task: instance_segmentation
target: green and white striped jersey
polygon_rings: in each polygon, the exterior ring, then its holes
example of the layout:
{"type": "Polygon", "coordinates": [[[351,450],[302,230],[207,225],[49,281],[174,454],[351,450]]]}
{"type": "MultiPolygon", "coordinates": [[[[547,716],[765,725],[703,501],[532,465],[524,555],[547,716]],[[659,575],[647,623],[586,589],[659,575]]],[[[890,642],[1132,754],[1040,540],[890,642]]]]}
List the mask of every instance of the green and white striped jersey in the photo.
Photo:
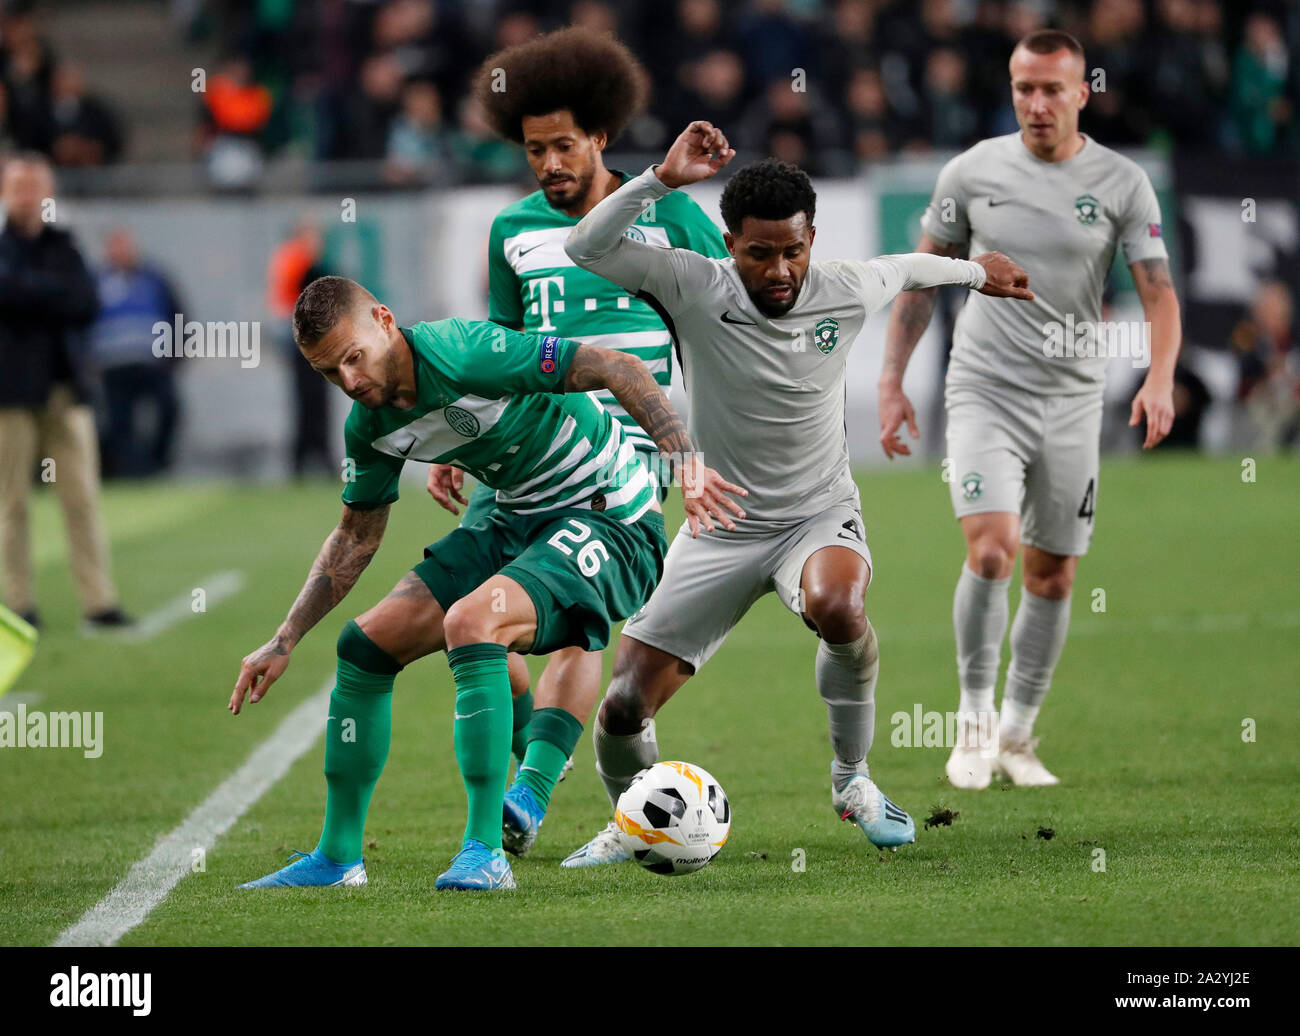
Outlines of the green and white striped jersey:
{"type": "MultiPolygon", "coordinates": [[[[564,241],[579,221],[550,205],[541,189],[500,211],[492,226],[489,245],[489,319],[505,326],[542,334],[552,334],[631,354],[642,360],[665,392],[671,382],[671,335],[660,316],[647,302],[598,275],[577,267],[564,253],[564,241]]],[[[654,245],[685,248],[714,259],[728,256],[720,231],[693,200],[680,191],[656,201],[627,228],[627,236],[654,245]]],[[[655,444],[609,392],[599,391],[592,394],[621,424],[625,435],[638,449],[655,450],[655,444]]],[[[614,171],[623,184],[631,178],[625,173],[614,171]]]]}
{"type": "Polygon", "coordinates": [[[645,469],[616,421],[585,393],[564,393],[565,377],[578,343],[558,337],[516,332],[491,322],[448,319],[401,329],[413,355],[418,404],[408,411],[386,406],[370,410],[355,401],[344,428],[349,468],[342,501],[361,510],[388,504],[398,499],[398,477],[406,460],[456,465],[497,491],[497,505],[509,513],[528,514],[567,508],[599,511],[626,525],[636,521],[656,498],[645,469]]]}

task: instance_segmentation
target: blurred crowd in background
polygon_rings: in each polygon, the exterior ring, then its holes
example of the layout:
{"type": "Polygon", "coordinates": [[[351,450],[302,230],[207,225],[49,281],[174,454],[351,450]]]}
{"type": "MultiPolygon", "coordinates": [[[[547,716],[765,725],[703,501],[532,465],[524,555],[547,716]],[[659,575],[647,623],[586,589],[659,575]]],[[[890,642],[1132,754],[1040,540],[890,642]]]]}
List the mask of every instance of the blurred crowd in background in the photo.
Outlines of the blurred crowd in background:
{"type": "MultiPolygon", "coordinates": [[[[628,131],[628,150],[658,150],[690,119],[703,117],[725,127],[742,151],[779,155],[821,175],[850,175],[860,163],[895,154],[962,149],[980,138],[1014,130],[1005,65],[1015,39],[1049,23],[1075,34],[1084,44],[1095,91],[1084,119],[1086,129],[1112,146],[1146,145],[1261,156],[1295,155],[1300,147],[1300,74],[1291,55],[1300,53],[1300,4],[1279,0],[660,0],[172,0],[178,42],[213,45],[220,58],[199,101],[194,146],[199,155],[214,147],[253,147],[266,156],[290,149],[316,160],[386,160],[392,183],[510,180],[522,172],[519,155],[491,137],[468,95],[472,72],[489,53],[566,23],[617,32],[645,62],[652,82],[652,108],[628,131]],[[804,69],[806,90],[790,89],[795,69],[804,69]]],[[[0,142],[45,151],[60,165],[95,165],[123,158],[122,118],[94,94],[74,56],[56,55],[40,32],[32,0],[9,0],[0,30],[0,142]]]]}
{"type": "Polygon", "coordinates": [[[1259,155],[1295,154],[1299,140],[1300,76],[1289,54],[1300,51],[1300,5],[1211,0],[1065,0],[1025,3],[984,0],[584,0],[568,3],[551,0],[389,0],[379,3],[354,0],[251,1],[197,9],[192,27],[220,33],[227,60],[218,79],[231,101],[208,91],[204,134],[252,134],[268,150],[299,142],[317,159],[386,159],[415,179],[436,166],[482,180],[511,175],[513,156],[493,142],[469,98],[468,83],[477,65],[490,53],[566,23],[615,32],[644,60],[652,82],[652,108],[628,130],[630,150],[659,150],[692,118],[706,118],[724,127],[741,150],[779,156],[821,175],[850,175],[859,163],[898,153],[961,149],[986,136],[1015,130],[1005,67],[1015,40],[1050,21],[1081,38],[1096,76],[1085,125],[1099,138],[1114,146],[1153,145],[1259,155]],[[795,69],[804,69],[806,90],[791,89],[795,69]]]}
{"type": "MultiPolygon", "coordinates": [[[[661,0],[166,0],[178,46],[211,55],[203,90],[193,92],[194,121],[188,160],[248,169],[283,155],[311,162],[361,162],[379,166],[387,188],[531,182],[521,150],[493,137],[470,95],[472,74],[489,54],[568,23],[619,34],[645,64],[651,83],[649,110],[629,127],[617,151],[651,153],[662,150],[688,120],[706,118],[724,127],[744,159],[773,153],[821,176],[852,175],[869,163],[902,155],[947,154],[1015,128],[1007,81],[1007,59],[1017,38],[1048,23],[1077,35],[1086,48],[1091,95],[1082,127],[1111,147],[1145,146],[1176,156],[1294,159],[1300,150],[1300,11],[1296,0],[661,0]]],[[[100,389],[96,397],[106,473],[133,478],[166,473],[181,411],[172,369],[142,351],[153,324],[183,310],[167,274],[140,255],[128,228],[110,234],[103,256],[88,257],[98,284],[99,314],[87,338],[100,389]]],[[[151,131],[95,93],[94,80],[73,54],[57,53],[41,26],[48,6],[29,0],[0,0],[0,152],[39,151],[58,169],[131,162],[131,136],[151,131]]],[[[1248,438],[1276,447],[1300,440],[1300,362],[1291,289],[1270,279],[1259,288],[1226,342],[1238,367],[1237,408],[1248,438]]],[[[268,259],[268,309],[280,333],[299,287],[321,270],[320,234],[303,224],[268,259]]],[[[327,470],[321,382],[294,368],[291,471],[327,470]]],[[[1191,371],[1180,368],[1180,432],[1191,446],[1210,394],[1191,371]]]]}

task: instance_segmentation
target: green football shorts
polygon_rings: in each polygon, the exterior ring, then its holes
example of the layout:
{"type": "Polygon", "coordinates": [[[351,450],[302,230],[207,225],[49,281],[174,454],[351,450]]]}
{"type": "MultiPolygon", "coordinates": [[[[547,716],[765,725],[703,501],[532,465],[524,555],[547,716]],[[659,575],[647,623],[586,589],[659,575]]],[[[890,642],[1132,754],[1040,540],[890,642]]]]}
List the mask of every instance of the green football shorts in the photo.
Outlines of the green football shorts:
{"type": "Polygon", "coordinates": [[[628,526],[589,509],[565,508],[521,516],[497,507],[488,490],[492,510],[471,523],[469,513],[461,526],[425,549],[425,560],[413,568],[445,611],[498,572],[518,582],[528,594],[536,609],[537,627],[530,654],[546,654],[570,645],[597,652],[608,645],[612,625],[632,615],[647,601],[661,577],[667,546],[664,521],[660,512],[648,511],[628,526]]]}

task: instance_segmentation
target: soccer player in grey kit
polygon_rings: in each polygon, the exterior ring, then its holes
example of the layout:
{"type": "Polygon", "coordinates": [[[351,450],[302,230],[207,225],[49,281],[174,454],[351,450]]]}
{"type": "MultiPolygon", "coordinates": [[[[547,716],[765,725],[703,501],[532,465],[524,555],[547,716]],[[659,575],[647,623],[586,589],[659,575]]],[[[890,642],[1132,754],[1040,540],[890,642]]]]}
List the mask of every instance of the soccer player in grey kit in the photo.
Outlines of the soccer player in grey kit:
{"type": "MultiPolygon", "coordinates": [[[[1099,442],[1107,343],[1096,349],[1074,329],[1096,330],[1101,320],[1102,290],[1118,244],[1123,247],[1151,333],[1136,358],[1150,367],[1131,405],[1130,426],[1146,421],[1145,449],[1165,438],[1173,423],[1173,373],[1181,339],[1179,308],[1169,272],[1157,198],[1140,167],[1078,131],[1079,115],[1089,96],[1083,51],[1073,36],[1043,29],[1020,40],[1009,59],[1012,96],[1020,132],[983,141],[953,159],[942,169],[923,221],[918,251],[950,256],[995,249],[1007,253],[1033,275],[1035,301],[1004,307],[970,295],[956,323],[945,392],[950,493],[966,544],[966,557],[956,589],[953,608],[960,693],[958,738],[945,770],[957,788],[985,789],[996,772],[1019,786],[1059,783],[1037,758],[1032,728],[1064,646],[1077,561],[1089,545],[1098,498],[1099,442]],[[999,718],[993,699],[1009,619],[1008,588],[1018,549],[1023,544],[1023,591],[1011,631],[1011,656],[999,718]]],[[[879,389],[882,446],[887,456],[911,453],[898,431],[905,421],[913,439],[919,435],[913,408],[901,388],[907,361],[931,318],[934,289],[901,293],[891,313],[879,389]]]]}
{"type": "MultiPolygon", "coordinates": [[[[674,189],[712,176],[735,155],[719,128],[695,121],[679,136],[662,163],[626,183],[592,209],[569,235],[564,249],[574,262],[637,294],[662,313],[679,349],[694,441],[708,463],[747,490],[743,508],[706,523],[706,536],[684,525],[669,548],[662,577],[648,604],[627,622],[618,645],[613,677],[598,714],[593,737],[598,771],[613,803],[638,772],[659,759],[652,717],[703,666],[754,602],[770,591],[821,637],[815,661],[815,682],[827,709],[833,751],[831,800],[837,816],[855,822],[874,845],[893,848],[914,840],[914,821],[877,788],[866,767],[874,729],[878,642],[863,605],[873,569],[844,433],[845,361],[869,314],[882,308],[904,288],[959,283],[1014,306],[1032,297],[1024,270],[997,253],[964,260],[912,253],[858,261],[810,262],[816,198],[806,173],[772,159],[743,168],[730,179],[721,200],[729,257],[715,260],[686,249],[658,247],[624,235],[628,227],[674,189]]],[[[630,858],[612,824],[562,862],[567,868],[606,864],[630,858]]]]}

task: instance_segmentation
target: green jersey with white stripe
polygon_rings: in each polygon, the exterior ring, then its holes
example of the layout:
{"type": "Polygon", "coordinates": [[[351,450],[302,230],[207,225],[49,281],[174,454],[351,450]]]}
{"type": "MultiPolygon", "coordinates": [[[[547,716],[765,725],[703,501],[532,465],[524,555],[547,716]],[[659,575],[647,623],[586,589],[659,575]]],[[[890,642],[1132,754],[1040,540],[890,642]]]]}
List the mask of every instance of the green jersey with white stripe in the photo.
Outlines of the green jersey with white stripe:
{"type": "MultiPolygon", "coordinates": [[[[553,334],[631,354],[642,360],[665,392],[671,382],[671,336],[660,315],[647,302],[598,275],[577,267],[564,252],[563,243],[579,220],[550,205],[541,189],[500,211],[493,224],[489,244],[489,319],[505,326],[543,334],[553,334]]],[[[684,193],[675,192],[646,209],[626,231],[627,236],[651,244],[688,249],[710,258],[725,258],[728,254],[719,230],[697,204],[684,193]]],[[[625,436],[639,449],[654,450],[655,444],[608,391],[599,391],[592,394],[621,423],[625,436]]],[[[631,178],[625,173],[616,172],[623,184],[631,178]]]]}
{"type": "Polygon", "coordinates": [[[398,498],[398,476],[406,460],[455,465],[497,491],[497,505],[509,513],[529,514],[562,509],[594,510],[626,525],[638,520],[656,498],[646,472],[616,421],[586,393],[564,393],[565,376],[579,342],[514,331],[492,322],[448,319],[401,329],[413,356],[418,401],[410,411],[385,406],[370,410],[355,401],[344,430],[349,468],[342,501],[352,508],[365,509],[389,504],[398,498]]]}

